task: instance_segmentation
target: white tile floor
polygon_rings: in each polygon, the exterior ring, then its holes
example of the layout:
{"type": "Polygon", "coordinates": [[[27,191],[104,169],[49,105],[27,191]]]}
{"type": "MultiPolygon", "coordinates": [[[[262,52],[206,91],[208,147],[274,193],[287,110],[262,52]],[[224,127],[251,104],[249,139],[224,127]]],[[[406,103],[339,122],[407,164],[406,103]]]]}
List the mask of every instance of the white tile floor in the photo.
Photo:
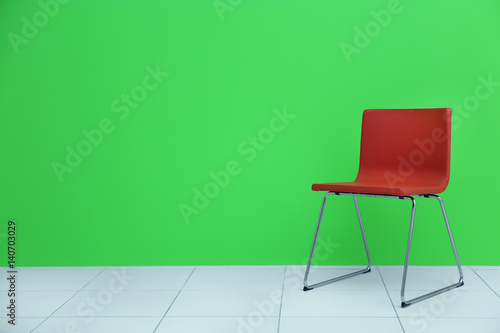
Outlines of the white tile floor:
{"type": "MultiPolygon", "coordinates": [[[[99,333],[103,332],[138,333],[238,333],[370,332],[395,333],[471,332],[500,333],[500,267],[463,266],[465,286],[416,304],[404,309],[400,307],[399,291],[403,267],[393,266],[374,266],[371,273],[358,276],[306,292],[302,291],[303,266],[211,266],[197,267],[17,268],[16,326],[9,325],[6,309],[9,301],[6,269],[2,268],[0,286],[0,329],[1,333],[99,333]]],[[[410,267],[406,294],[410,298],[456,281],[457,271],[452,267],[410,267]]],[[[314,269],[309,277],[311,283],[351,271],[357,267],[322,266],[314,269]]]]}

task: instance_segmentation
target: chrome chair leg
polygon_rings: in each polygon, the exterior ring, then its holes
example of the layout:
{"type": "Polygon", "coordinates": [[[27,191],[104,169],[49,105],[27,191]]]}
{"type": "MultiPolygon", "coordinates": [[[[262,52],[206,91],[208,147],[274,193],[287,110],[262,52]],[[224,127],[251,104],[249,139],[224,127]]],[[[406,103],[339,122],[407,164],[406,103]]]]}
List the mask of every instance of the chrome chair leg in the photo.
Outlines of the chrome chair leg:
{"type": "Polygon", "coordinates": [[[442,293],[464,285],[463,278],[463,272],[459,260],[455,245],[449,223],[443,201],[439,196],[431,194],[428,195],[418,195],[426,198],[433,197],[438,199],[440,203],[443,215],[452,247],[455,257],[456,264],[459,272],[459,280],[458,282],[445,287],[423,295],[406,301],[404,296],[405,292],[407,274],[413,230],[416,203],[414,198],[410,196],[402,197],[404,199],[412,199],[412,206],[411,219],[407,247],[401,290],[401,307],[405,308],[414,303],[424,300],[442,293]]]}
{"type": "Polygon", "coordinates": [[[364,229],[360,213],[358,204],[357,197],[356,195],[353,195],[354,203],[355,201],[355,206],[362,235],[365,248],[365,251],[367,256],[368,264],[367,266],[368,272],[371,270],[371,259],[367,243],[364,229]]]}
{"type": "Polygon", "coordinates": [[[356,195],[353,195],[357,213],[362,235],[368,260],[368,266],[364,269],[351,273],[327,280],[310,285],[307,282],[313,257],[320,226],[324,209],[328,196],[334,193],[339,194],[334,192],[327,192],[324,197],[320,212],[317,226],[314,237],[311,251],[305,273],[304,280],[304,291],[312,290],[312,289],[357,275],[367,273],[371,271],[371,261],[366,240],[366,238],[357,201],[356,195]]]}

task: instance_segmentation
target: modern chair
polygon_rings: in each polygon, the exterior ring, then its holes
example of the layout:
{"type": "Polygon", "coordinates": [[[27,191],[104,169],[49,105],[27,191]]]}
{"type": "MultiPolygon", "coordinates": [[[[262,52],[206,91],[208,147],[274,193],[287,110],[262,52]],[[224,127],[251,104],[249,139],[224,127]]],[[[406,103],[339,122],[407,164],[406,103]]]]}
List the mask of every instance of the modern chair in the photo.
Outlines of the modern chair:
{"type": "Polygon", "coordinates": [[[406,307],[414,303],[463,285],[463,273],[459,260],[443,201],[437,194],[445,190],[449,182],[450,166],[451,108],[438,108],[434,109],[368,109],[363,112],[359,169],[356,179],[351,182],[344,182],[313,184],[312,191],[327,191],[323,199],[311,251],[304,278],[304,292],[308,290],[360,274],[371,272],[371,261],[357,199],[358,196],[393,198],[411,200],[412,204],[409,232],[401,289],[401,306],[406,307]],[[405,290],[413,230],[416,204],[415,197],[435,198],[439,201],[458,269],[459,281],[451,285],[409,300],[405,300],[405,290]],[[332,194],[353,196],[368,261],[367,268],[311,285],[307,282],[323,213],[327,198],[332,194]]]}

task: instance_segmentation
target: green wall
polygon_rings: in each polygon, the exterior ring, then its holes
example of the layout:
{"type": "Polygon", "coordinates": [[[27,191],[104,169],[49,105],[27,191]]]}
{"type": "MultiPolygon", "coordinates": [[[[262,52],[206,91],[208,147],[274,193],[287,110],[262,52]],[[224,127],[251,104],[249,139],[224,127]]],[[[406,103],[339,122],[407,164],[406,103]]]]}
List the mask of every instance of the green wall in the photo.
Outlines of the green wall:
{"type": "MultiPolygon", "coordinates": [[[[498,122],[500,118],[500,2],[495,0],[395,0],[367,1],[245,0],[29,1],[5,0],[0,3],[0,237],[2,253],[6,253],[7,222],[12,218],[17,224],[17,266],[277,264],[301,264],[308,255],[323,194],[310,191],[311,183],[353,180],[357,171],[362,110],[369,108],[451,107],[453,111],[452,167],[450,184],[443,196],[463,264],[499,265],[500,229],[497,200],[499,149],[498,122]]],[[[359,201],[374,264],[403,264],[411,207],[408,201],[360,197],[359,201]]],[[[362,264],[364,253],[351,197],[336,197],[330,199],[320,237],[318,264],[362,264]]],[[[453,258],[437,201],[418,200],[412,264],[453,264],[453,258]]]]}

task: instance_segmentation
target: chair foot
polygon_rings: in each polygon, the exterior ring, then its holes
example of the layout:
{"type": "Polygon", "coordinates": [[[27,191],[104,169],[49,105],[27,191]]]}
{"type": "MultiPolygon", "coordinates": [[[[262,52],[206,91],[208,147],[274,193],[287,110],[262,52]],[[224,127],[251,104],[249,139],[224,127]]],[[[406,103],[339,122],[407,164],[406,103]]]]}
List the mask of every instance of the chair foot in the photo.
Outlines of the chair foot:
{"type": "Polygon", "coordinates": [[[334,278],[320,282],[313,284],[309,286],[307,284],[307,280],[303,281],[305,285],[303,290],[306,291],[314,289],[314,288],[322,286],[339,281],[345,279],[370,272],[371,270],[371,266],[370,266],[363,269],[334,278]]]}
{"type": "Polygon", "coordinates": [[[460,281],[456,283],[437,290],[418,297],[412,299],[407,301],[402,301],[401,306],[403,308],[407,307],[413,304],[414,303],[419,302],[438,295],[445,292],[449,291],[453,289],[458,288],[464,285],[464,284],[463,280],[460,280],[460,281]]]}

